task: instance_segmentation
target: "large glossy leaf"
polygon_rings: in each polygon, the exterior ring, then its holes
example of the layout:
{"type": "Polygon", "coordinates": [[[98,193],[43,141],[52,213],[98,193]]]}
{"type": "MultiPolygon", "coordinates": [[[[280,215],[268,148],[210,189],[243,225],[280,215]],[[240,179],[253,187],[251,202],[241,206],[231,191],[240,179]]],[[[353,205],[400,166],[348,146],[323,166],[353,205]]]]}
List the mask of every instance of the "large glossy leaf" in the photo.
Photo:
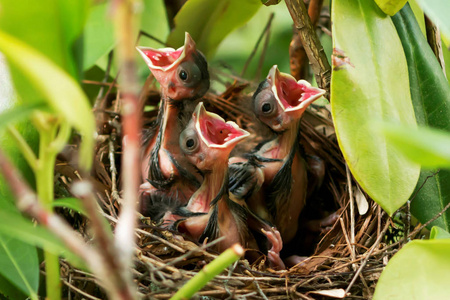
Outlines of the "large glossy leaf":
{"type": "Polygon", "coordinates": [[[184,33],[188,31],[196,42],[198,47],[207,57],[211,57],[215,53],[216,49],[221,42],[230,32],[246,23],[257,11],[262,5],[260,0],[219,0],[215,1],[205,0],[189,0],[181,9],[175,17],[175,27],[169,36],[167,43],[173,47],[178,47],[183,45],[184,41],[184,33]]]}
{"type": "Polygon", "coordinates": [[[400,41],[390,18],[384,14],[372,0],[344,0],[333,2],[332,19],[333,42],[335,51],[331,84],[331,107],[338,140],[341,149],[352,173],[366,192],[390,214],[391,214],[407,201],[415,186],[420,172],[419,166],[412,164],[399,153],[380,136],[375,133],[371,120],[388,120],[412,126],[416,125],[410,95],[406,61],[400,41]]]}
{"type": "Polygon", "coordinates": [[[441,30],[447,37],[450,37],[450,1],[446,0],[416,0],[423,10],[426,15],[430,17],[430,18],[441,30]]]}
{"type": "MultiPolygon", "coordinates": [[[[408,4],[398,13],[392,19],[402,42],[408,65],[410,84],[410,88],[416,119],[419,125],[429,126],[450,132],[450,87],[437,60],[424,37],[411,9],[408,4]]],[[[437,175],[430,177],[436,170],[422,170],[416,190],[422,187],[411,204],[411,209],[414,216],[418,218],[420,222],[425,223],[440,212],[450,200],[450,170],[441,170],[437,175]],[[422,183],[427,179],[426,185],[422,183]]],[[[430,226],[437,225],[450,230],[450,210],[434,222],[430,226]]],[[[440,167],[438,158],[435,162],[435,166],[440,167]]]]}
{"type": "MultiPolygon", "coordinates": [[[[413,129],[406,126],[400,126],[393,124],[384,124],[382,129],[389,143],[395,147],[412,161],[423,166],[425,169],[442,168],[450,169],[450,133],[427,128],[413,129]]],[[[426,194],[426,197],[433,197],[437,195],[426,194]]],[[[428,201],[439,201],[439,199],[432,199],[428,201]]]]}
{"type": "Polygon", "coordinates": [[[450,254],[450,239],[438,239],[436,240],[415,240],[409,243],[405,246],[391,259],[380,277],[376,287],[373,300],[383,299],[398,300],[403,299],[407,300],[414,299],[448,299],[448,283],[450,280],[450,254]]]}
{"type": "MultiPolygon", "coordinates": [[[[0,234],[0,274],[21,291],[28,295],[36,294],[39,283],[39,269],[35,267],[38,264],[36,248],[26,244],[14,238],[0,234]]],[[[11,228],[11,223],[9,225],[11,228]]]]}
{"type": "Polygon", "coordinates": [[[405,4],[408,1],[406,0],[375,0],[375,1],[382,11],[387,14],[392,16],[398,12],[405,4]]]}
{"type": "Polygon", "coordinates": [[[50,107],[60,114],[74,127],[83,135],[84,139],[82,144],[80,166],[90,168],[92,161],[93,135],[95,128],[95,122],[87,99],[83,92],[74,79],[69,76],[48,59],[25,44],[5,33],[0,32],[0,49],[11,64],[33,83],[34,87],[41,92],[50,107]]]}

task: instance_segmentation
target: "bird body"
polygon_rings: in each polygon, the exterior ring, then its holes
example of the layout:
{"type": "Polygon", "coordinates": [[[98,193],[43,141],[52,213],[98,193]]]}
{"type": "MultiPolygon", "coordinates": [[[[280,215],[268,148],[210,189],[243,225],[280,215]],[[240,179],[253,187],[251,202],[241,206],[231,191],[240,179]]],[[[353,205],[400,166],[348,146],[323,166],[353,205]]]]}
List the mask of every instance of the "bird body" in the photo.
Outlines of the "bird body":
{"type": "MultiPolygon", "coordinates": [[[[179,149],[178,138],[179,134],[189,119],[195,104],[209,89],[209,75],[206,60],[201,52],[196,49],[195,43],[187,32],[184,46],[176,50],[171,48],[156,49],[144,47],[137,47],[137,49],[160,84],[162,97],[158,116],[154,129],[149,131],[150,136],[144,137],[145,144],[143,148],[143,154],[142,175],[145,182],[141,187],[142,192],[147,195],[162,194],[170,198],[176,197],[181,203],[185,203],[199,186],[202,179],[200,175],[187,164],[179,149]]],[[[148,204],[141,202],[141,211],[145,214],[148,204]]]]}

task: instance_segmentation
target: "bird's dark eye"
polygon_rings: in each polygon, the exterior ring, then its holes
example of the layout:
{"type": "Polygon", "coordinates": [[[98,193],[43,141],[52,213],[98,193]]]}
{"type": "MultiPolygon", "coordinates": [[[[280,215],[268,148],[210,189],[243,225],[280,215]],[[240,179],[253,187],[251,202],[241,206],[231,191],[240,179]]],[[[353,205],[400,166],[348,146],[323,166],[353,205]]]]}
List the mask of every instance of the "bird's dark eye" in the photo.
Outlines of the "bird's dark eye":
{"type": "Polygon", "coordinates": [[[277,113],[277,103],[272,91],[268,88],[267,89],[263,89],[256,92],[258,93],[254,95],[253,105],[254,113],[259,117],[271,117],[277,113]]]}
{"type": "Polygon", "coordinates": [[[195,146],[195,142],[194,139],[191,138],[187,140],[186,143],[186,147],[189,149],[193,148],[195,146]]]}
{"type": "Polygon", "coordinates": [[[199,68],[195,62],[191,61],[184,61],[186,62],[182,62],[178,68],[178,75],[184,86],[189,87],[195,87],[201,82],[202,78],[202,74],[199,68]]]}
{"type": "Polygon", "coordinates": [[[181,80],[186,81],[188,78],[188,74],[185,70],[181,70],[179,74],[179,76],[181,80]]]}
{"type": "Polygon", "coordinates": [[[266,113],[270,113],[272,109],[272,107],[270,103],[263,103],[262,107],[261,108],[262,112],[266,114],[266,113]]]}
{"type": "Polygon", "coordinates": [[[198,150],[199,148],[199,142],[197,134],[195,130],[191,128],[188,128],[181,132],[179,140],[180,146],[181,149],[187,154],[192,154],[198,150]]]}

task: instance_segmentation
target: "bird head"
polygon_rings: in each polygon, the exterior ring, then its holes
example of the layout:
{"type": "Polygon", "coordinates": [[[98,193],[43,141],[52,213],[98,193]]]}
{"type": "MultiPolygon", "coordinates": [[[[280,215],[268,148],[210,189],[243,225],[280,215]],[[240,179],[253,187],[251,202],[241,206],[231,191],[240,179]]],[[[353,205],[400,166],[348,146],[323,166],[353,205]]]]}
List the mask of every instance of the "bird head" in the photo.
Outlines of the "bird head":
{"type": "Polygon", "coordinates": [[[325,90],[311,86],[309,82],[302,80],[298,81],[290,75],[279,71],[275,64],[269,72],[267,77],[259,86],[253,97],[253,110],[256,116],[273,130],[277,132],[285,130],[291,124],[295,121],[299,120],[308,106],[313,102],[325,94],[325,90]]]}
{"type": "Polygon", "coordinates": [[[241,128],[234,122],[230,121],[226,121],[218,115],[207,111],[201,101],[196,107],[191,120],[187,127],[181,134],[179,139],[180,147],[192,164],[202,171],[210,171],[219,165],[223,165],[227,166],[228,158],[231,152],[238,142],[239,142],[251,134],[241,128]]]}
{"type": "Polygon", "coordinates": [[[172,48],[166,48],[156,49],[148,47],[135,47],[141,55],[156,79],[161,84],[161,90],[165,97],[168,97],[173,100],[195,99],[201,97],[206,93],[209,88],[210,83],[207,62],[204,56],[200,51],[196,49],[196,45],[190,35],[186,31],[184,45],[176,50],[172,48]]]}

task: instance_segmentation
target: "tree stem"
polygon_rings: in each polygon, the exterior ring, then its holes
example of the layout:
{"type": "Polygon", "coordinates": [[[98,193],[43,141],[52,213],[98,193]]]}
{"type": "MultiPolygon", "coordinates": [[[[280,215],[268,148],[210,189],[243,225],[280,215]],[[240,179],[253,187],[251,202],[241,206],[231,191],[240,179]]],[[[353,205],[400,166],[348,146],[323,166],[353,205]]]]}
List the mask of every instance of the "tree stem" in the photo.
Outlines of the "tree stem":
{"type": "Polygon", "coordinates": [[[300,36],[301,41],[309,60],[317,82],[319,87],[327,91],[326,97],[329,98],[330,83],[331,75],[331,68],[325,53],[313,26],[305,6],[303,0],[285,0],[288,9],[294,22],[294,24],[300,36]]]}

